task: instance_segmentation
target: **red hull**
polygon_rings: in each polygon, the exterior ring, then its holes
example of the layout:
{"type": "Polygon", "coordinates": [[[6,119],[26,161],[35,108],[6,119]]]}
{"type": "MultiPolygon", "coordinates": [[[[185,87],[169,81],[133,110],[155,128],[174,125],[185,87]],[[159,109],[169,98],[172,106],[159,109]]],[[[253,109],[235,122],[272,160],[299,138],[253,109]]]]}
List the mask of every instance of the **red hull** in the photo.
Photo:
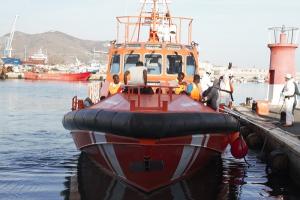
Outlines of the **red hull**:
{"type": "Polygon", "coordinates": [[[87,81],[91,74],[90,72],[80,73],[38,73],[30,72],[26,72],[24,73],[24,77],[25,79],[34,80],[52,80],[69,81],[87,81]]]}
{"type": "Polygon", "coordinates": [[[213,157],[218,156],[224,151],[228,144],[228,136],[220,135],[199,135],[161,139],[157,140],[146,140],[123,137],[99,132],[79,131],[73,131],[72,135],[77,148],[87,153],[103,170],[112,175],[115,175],[129,184],[134,186],[145,192],[150,192],[170,184],[192,174],[205,166],[213,157]]]}
{"type": "MultiPolygon", "coordinates": [[[[95,161],[104,171],[119,178],[141,190],[146,192],[150,192],[173,183],[190,175],[206,166],[209,161],[216,156],[220,156],[231,141],[233,135],[237,135],[239,132],[226,133],[210,131],[203,133],[197,131],[183,136],[158,137],[158,139],[147,139],[130,136],[123,136],[106,132],[91,131],[94,129],[80,129],[79,123],[77,127],[70,128],[73,139],[78,149],[87,153],[91,159],[95,161]]],[[[187,113],[191,112],[216,113],[214,110],[200,103],[196,102],[186,95],[173,95],[172,100],[169,99],[168,108],[168,113],[187,113]]],[[[125,111],[130,112],[129,95],[125,94],[115,94],[86,109],[90,111],[99,108],[116,112],[121,111],[125,111]]],[[[158,94],[152,95],[142,95],[139,97],[140,101],[140,106],[146,108],[152,108],[157,104],[158,94]]],[[[95,123],[95,120],[89,121],[90,116],[86,112],[82,117],[86,119],[84,123],[95,123]]],[[[154,110],[138,111],[131,112],[145,112],[160,113],[161,111],[154,110]]],[[[124,126],[128,123],[126,119],[122,118],[123,124],[118,124],[117,127],[124,126]]],[[[168,100],[168,95],[162,95],[161,99],[168,100]]],[[[130,96],[131,100],[138,97],[134,94],[130,96]]],[[[112,121],[105,126],[116,125],[112,121]]],[[[102,119],[110,121],[108,116],[102,119]]],[[[215,126],[218,127],[218,121],[215,121],[215,126]]],[[[96,122],[105,124],[101,120],[96,122]]],[[[66,118],[73,117],[68,115],[66,118]]]]}
{"type": "MultiPolygon", "coordinates": [[[[222,176],[219,175],[222,169],[222,161],[220,157],[214,159],[200,171],[193,174],[193,176],[188,177],[182,181],[176,183],[150,194],[140,192],[134,188],[127,184],[125,184],[121,181],[116,180],[116,178],[108,175],[101,170],[90,159],[86,157],[86,154],[81,154],[77,164],[78,170],[77,177],[75,176],[70,178],[70,195],[69,199],[80,199],[80,197],[86,199],[102,199],[110,194],[110,199],[131,199],[129,200],[142,199],[153,200],[162,199],[166,200],[171,199],[190,199],[188,200],[197,199],[231,199],[239,199],[230,192],[231,188],[229,182],[222,183],[222,176]],[[79,187],[80,192],[77,192],[79,187]]],[[[228,175],[235,178],[233,173],[229,168],[228,175]]]]}

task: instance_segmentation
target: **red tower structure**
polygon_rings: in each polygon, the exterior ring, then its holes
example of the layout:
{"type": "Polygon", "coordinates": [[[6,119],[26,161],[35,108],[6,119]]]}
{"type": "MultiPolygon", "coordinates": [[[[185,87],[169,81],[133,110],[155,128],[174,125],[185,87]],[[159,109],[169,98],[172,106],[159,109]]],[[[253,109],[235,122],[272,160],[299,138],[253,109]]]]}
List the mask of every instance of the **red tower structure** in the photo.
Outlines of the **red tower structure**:
{"type": "Polygon", "coordinates": [[[281,27],[275,27],[269,28],[270,37],[270,41],[268,45],[270,49],[271,53],[270,58],[269,81],[268,99],[270,103],[275,105],[280,103],[280,97],[283,87],[285,83],[285,74],[291,74],[295,78],[296,72],[295,51],[298,46],[297,44],[298,28],[292,27],[287,27],[283,26],[281,27]]]}

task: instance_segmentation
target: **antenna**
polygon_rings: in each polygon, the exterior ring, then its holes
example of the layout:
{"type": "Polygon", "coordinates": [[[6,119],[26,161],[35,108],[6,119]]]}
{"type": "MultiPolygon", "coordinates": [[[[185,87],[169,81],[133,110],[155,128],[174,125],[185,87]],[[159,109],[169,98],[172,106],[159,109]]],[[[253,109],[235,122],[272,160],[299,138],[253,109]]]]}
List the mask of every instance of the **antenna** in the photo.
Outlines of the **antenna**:
{"type": "Polygon", "coordinates": [[[169,0],[139,0],[142,5],[139,14],[136,16],[121,16],[117,17],[117,38],[116,43],[131,43],[135,42],[146,41],[152,43],[158,42],[173,43],[181,43],[186,42],[186,44],[190,45],[192,41],[192,23],[193,19],[188,17],[180,17],[172,16],[168,5],[172,2],[169,0]]]}

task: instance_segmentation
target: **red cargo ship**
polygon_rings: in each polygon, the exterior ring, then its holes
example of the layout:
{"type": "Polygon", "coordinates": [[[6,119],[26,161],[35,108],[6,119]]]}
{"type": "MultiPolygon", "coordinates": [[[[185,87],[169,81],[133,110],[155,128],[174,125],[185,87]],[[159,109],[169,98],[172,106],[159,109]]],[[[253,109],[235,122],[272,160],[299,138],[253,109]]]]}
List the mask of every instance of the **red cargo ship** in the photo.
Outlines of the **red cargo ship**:
{"type": "Polygon", "coordinates": [[[121,81],[127,68],[134,67],[137,61],[143,61],[148,72],[148,81],[146,85],[127,85],[128,92],[107,96],[104,100],[84,109],[82,100],[73,97],[72,107],[73,111],[66,114],[63,120],[64,127],[69,130],[78,149],[84,152],[104,171],[119,178],[129,184],[145,192],[150,192],[184,178],[203,168],[210,160],[222,154],[228,144],[235,146],[240,150],[245,148],[244,144],[239,136],[239,122],[230,115],[218,112],[193,99],[186,95],[173,94],[172,90],[178,86],[171,86],[170,81],[174,81],[179,72],[185,72],[187,81],[191,81],[195,73],[199,71],[197,45],[191,38],[192,18],[173,17],[168,9],[167,0],[160,1],[156,0],[150,1],[145,0],[139,16],[132,16],[118,17],[118,28],[124,28],[124,40],[120,41],[118,36],[117,41],[112,41],[109,53],[109,62],[107,72],[107,80],[101,89],[100,94],[106,94],[107,87],[114,74],[119,74],[121,81]],[[150,94],[143,94],[139,91],[144,87],[150,87],[158,93],[150,94]],[[188,32],[184,43],[182,32],[188,32]],[[145,35],[141,35],[145,29],[149,30],[145,35]],[[150,12],[146,9],[151,5],[150,12]],[[182,26],[187,23],[187,27],[182,26]]]}

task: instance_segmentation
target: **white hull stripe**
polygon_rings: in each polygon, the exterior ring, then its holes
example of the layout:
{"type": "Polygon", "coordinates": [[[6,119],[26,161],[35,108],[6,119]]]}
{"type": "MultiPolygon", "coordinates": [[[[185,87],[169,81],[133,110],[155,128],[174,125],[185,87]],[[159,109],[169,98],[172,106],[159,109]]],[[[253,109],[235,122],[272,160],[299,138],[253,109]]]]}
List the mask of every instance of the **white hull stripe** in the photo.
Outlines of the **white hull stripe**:
{"type": "Polygon", "coordinates": [[[201,147],[195,147],[196,149],[196,151],[192,159],[192,160],[184,172],[185,175],[186,173],[187,172],[188,172],[191,167],[195,161],[195,160],[197,157],[201,149],[201,147]]]}
{"type": "Polygon", "coordinates": [[[194,145],[192,146],[184,146],[183,152],[182,153],[181,158],[174,174],[173,175],[172,180],[173,180],[181,176],[187,168],[193,164],[189,162],[192,161],[193,163],[195,159],[198,155],[200,148],[197,146],[201,146],[203,142],[203,139],[205,139],[205,136],[201,135],[193,135],[192,138],[191,145],[194,145]],[[197,151],[194,153],[195,149],[197,151]],[[195,146],[197,147],[192,147],[195,146]],[[190,163],[190,165],[188,164],[190,163]]]}
{"type": "Polygon", "coordinates": [[[115,153],[114,148],[112,144],[106,144],[107,140],[106,141],[105,133],[99,132],[94,132],[94,136],[95,138],[93,141],[93,143],[104,143],[104,145],[97,145],[98,148],[102,156],[105,160],[107,164],[111,169],[113,171],[119,176],[124,177],[124,175],[117,158],[115,153]]]}
{"type": "Polygon", "coordinates": [[[171,195],[173,196],[173,200],[191,199],[193,198],[187,198],[189,197],[185,194],[187,194],[184,190],[180,182],[178,182],[176,183],[171,185],[170,187],[171,191],[171,195]]]}
{"type": "Polygon", "coordinates": [[[105,133],[99,132],[94,132],[95,139],[95,143],[106,143],[107,141],[105,135],[105,133]]]}
{"type": "Polygon", "coordinates": [[[210,134],[206,135],[205,141],[203,147],[207,147],[209,139],[210,139],[210,135],[208,135],[210,134]]]}
{"type": "Polygon", "coordinates": [[[205,136],[201,135],[192,135],[192,138],[191,145],[198,146],[200,146],[201,145],[203,140],[205,136]]]}
{"type": "Polygon", "coordinates": [[[195,149],[195,147],[191,146],[184,146],[184,148],[179,162],[177,166],[176,170],[173,175],[172,177],[172,181],[173,180],[181,176],[182,172],[183,173],[192,157],[193,153],[193,152],[195,149]]]}
{"type": "Polygon", "coordinates": [[[124,187],[124,185],[119,181],[113,181],[115,182],[114,186],[112,190],[107,190],[108,192],[106,193],[110,194],[109,197],[110,197],[109,199],[107,198],[104,200],[112,200],[121,199],[125,199],[125,191],[126,187],[124,187]]]}
{"type": "Polygon", "coordinates": [[[193,156],[192,160],[189,165],[184,172],[185,175],[189,170],[195,161],[198,156],[199,153],[201,149],[201,145],[202,147],[206,142],[207,144],[207,139],[208,141],[207,137],[209,137],[208,135],[204,135],[203,137],[203,135],[199,136],[195,135],[195,137],[193,134],[193,138],[191,144],[197,146],[196,149],[196,151],[194,155],[193,156]],[[202,139],[200,140],[198,140],[197,143],[193,143],[194,138],[198,138],[197,137],[202,139]]]}
{"type": "MultiPolygon", "coordinates": [[[[100,141],[102,142],[106,142],[105,133],[93,132],[89,132],[92,143],[93,144],[94,144],[100,141]]],[[[111,171],[115,171],[114,170],[107,158],[104,151],[103,150],[101,146],[102,145],[97,145],[97,147],[100,153],[104,159],[106,163],[109,167],[111,171]]]]}
{"type": "Polygon", "coordinates": [[[103,145],[103,148],[113,168],[117,174],[119,176],[125,178],[124,174],[121,168],[115,153],[114,148],[112,144],[105,144],[107,145],[103,145]]]}
{"type": "Polygon", "coordinates": [[[173,175],[172,180],[173,180],[179,177],[184,173],[188,172],[188,171],[195,161],[199,154],[201,150],[201,147],[207,147],[207,146],[209,139],[209,135],[193,135],[192,138],[191,145],[195,146],[194,147],[190,146],[185,146],[182,153],[181,158],[178,165],[176,170],[174,174],[173,175]],[[193,151],[197,150],[196,151],[196,152],[193,151]]]}
{"type": "Polygon", "coordinates": [[[95,143],[93,135],[93,132],[90,131],[89,134],[90,139],[92,144],[94,144],[95,143]]]}

